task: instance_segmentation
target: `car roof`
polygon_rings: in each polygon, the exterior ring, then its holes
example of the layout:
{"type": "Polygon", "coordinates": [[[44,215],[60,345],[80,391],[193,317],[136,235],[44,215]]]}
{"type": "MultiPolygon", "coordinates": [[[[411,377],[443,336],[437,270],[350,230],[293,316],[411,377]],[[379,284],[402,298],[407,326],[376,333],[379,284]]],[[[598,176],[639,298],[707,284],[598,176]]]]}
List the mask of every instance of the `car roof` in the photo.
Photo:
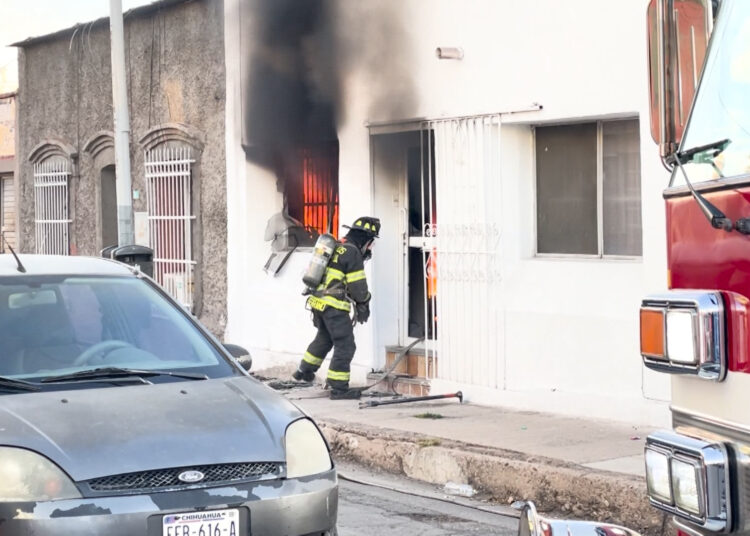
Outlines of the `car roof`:
{"type": "Polygon", "coordinates": [[[24,273],[18,271],[15,258],[10,254],[0,254],[0,276],[4,277],[11,276],[58,275],[85,275],[108,276],[132,276],[133,274],[130,267],[121,263],[99,257],[69,256],[41,255],[30,255],[22,254],[18,256],[26,272],[24,273]]]}

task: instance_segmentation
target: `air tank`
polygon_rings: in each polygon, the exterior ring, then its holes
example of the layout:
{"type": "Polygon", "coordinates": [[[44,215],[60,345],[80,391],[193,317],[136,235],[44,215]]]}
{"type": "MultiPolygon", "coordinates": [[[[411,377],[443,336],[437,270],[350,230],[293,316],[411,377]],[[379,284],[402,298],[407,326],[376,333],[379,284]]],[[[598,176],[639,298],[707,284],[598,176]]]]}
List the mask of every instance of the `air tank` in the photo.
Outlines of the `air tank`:
{"type": "Polygon", "coordinates": [[[308,287],[314,290],[323,280],[326,269],[337,245],[336,238],[329,234],[321,234],[318,238],[315,244],[311,258],[307,269],[302,279],[304,284],[308,287]]]}

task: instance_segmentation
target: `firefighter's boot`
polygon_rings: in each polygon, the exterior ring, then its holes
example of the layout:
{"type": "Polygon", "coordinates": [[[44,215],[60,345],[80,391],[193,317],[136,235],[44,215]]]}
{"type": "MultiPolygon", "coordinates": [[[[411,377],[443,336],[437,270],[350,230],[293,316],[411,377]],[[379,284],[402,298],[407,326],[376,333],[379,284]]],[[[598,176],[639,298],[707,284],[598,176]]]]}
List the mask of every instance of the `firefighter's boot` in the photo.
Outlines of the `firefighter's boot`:
{"type": "Polygon", "coordinates": [[[315,379],[315,373],[311,371],[304,371],[297,369],[292,375],[292,377],[295,381],[300,382],[309,383],[313,383],[315,379]]]}
{"type": "Polygon", "coordinates": [[[330,393],[330,400],[353,400],[360,399],[362,394],[362,389],[332,389],[330,393]]]}

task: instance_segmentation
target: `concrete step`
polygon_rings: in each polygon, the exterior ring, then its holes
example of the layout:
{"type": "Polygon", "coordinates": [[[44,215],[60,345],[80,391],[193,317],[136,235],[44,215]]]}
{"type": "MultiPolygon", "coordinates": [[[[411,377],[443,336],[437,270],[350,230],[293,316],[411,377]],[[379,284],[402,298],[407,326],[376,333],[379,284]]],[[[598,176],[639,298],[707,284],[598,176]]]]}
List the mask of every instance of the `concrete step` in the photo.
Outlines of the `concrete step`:
{"type": "MultiPolygon", "coordinates": [[[[410,350],[407,355],[398,365],[392,373],[397,374],[411,376],[417,378],[434,378],[437,374],[437,356],[433,355],[432,353],[428,356],[423,348],[414,347],[410,350]]],[[[386,346],[386,369],[390,367],[404,348],[400,346],[386,346]]]]}

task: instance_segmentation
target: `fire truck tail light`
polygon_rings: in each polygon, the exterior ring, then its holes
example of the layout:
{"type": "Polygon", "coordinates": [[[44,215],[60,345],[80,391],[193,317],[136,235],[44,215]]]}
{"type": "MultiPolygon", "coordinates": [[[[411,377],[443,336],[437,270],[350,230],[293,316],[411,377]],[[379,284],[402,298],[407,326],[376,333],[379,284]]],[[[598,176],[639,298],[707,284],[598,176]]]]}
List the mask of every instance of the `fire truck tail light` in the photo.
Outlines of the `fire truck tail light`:
{"type": "Polygon", "coordinates": [[[641,354],[654,359],[666,359],[665,336],[665,317],[664,310],[658,309],[641,308],[640,313],[641,354]]]}
{"type": "Polygon", "coordinates": [[[721,293],[714,291],[703,291],[682,290],[649,296],[642,300],[642,305],[640,310],[641,352],[645,366],[657,371],[676,374],[692,374],[704,379],[722,381],[726,375],[727,363],[725,337],[725,313],[721,293]]]}
{"type": "Polygon", "coordinates": [[[712,532],[721,532],[730,528],[731,490],[727,471],[729,466],[727,449],[721,443],[710,443],[672,432],[660,431],[648,436],[645,449],[647,486],[651,504],[657,508],[673,514],[681,521],[685,521],[712,532]]]}

